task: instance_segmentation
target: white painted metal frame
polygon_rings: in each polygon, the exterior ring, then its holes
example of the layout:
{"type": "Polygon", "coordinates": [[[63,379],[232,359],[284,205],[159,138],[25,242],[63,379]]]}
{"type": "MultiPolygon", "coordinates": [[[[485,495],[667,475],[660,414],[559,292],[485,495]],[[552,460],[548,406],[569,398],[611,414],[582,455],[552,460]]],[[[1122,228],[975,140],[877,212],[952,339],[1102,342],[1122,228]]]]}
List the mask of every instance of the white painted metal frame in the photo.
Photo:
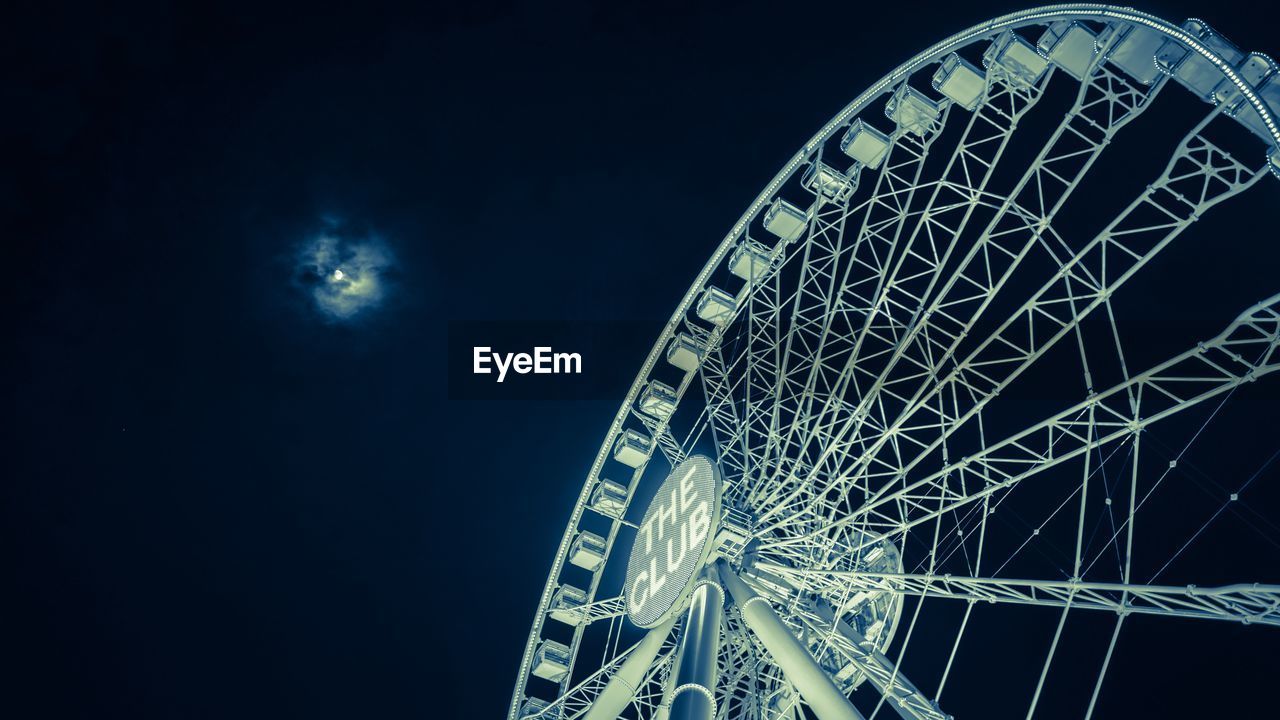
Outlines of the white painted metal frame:
{"type": "MultiPolygon", "coordinates": [[[[721,629],[716,663],[699,677],[718,676],[713,704],[717,718],[799,718],[801,701],[823,717],[862,717],[843,697],[862,677],[887,706],[904,718],[944,718],[939,702],[975,603],[1018,604],[1060,609],[1060,620],[1027,716],[1033,715],[1069,610],[1111,611],[1118,617],[1088,710],[1091,715],[1124,618],[1133,613],[1280,625],[1280,586],[1248,584],[1205,589],[1134,583],[1131,572],[1141,434],[1152,425],[1280,368],[1280,295],[1250,308],[1218,336],[1144,372],[1130,374],[1111,300],[1124,284],[1212,208],[1256,185],[1265,174],[1264,156],[1237,158],[1214,141],[1222,108],[1215,108],[1189,130],[1161,173],[1100,232],[1091,238],[1067,237],[1054,222],[1078,185],[1126,126],[1151,106],[1168,80],[1141,86],[1105,62],[1110,46],[1099,47],[1074,103],[1010,193],[993,193],[988,184],[1023,116],[1034,110],[1054,70],[1027,86],[994,63],[985,69],[986,92],[972,111],[947,104],[925,133],[892,131],[887,157],[876,170],[852,167],[848,174],[863,185],[857,192],[813,197],[807,230],[798,242],[777,241],[756,220],[805,166],[841,156],[831,140],[856,117],[949,54],[1011,30],[1066,20],[1139,27],[1176,40],[1214,65],[1259,115],[1280,151],[1280,131],[1269,109],[1234,69],[1184,30],[1145,14],[1106,5],[1054,5],[1003,16],[950,37],[899,67],[842,110],[778,173],[712,255],[655,344],[605,438],[572,514],[538,606],[512,697],[510,718],[518,720],[530,696],[546,701],[533,718],[605,717],[630,704],[643,717],[665,717],[678,687],[680,636],[664,628],[620,653],[622,598],[596,599],[604,572],[591,572],[585,605],[571,612],[571,664],[559,684],[530,679],[531,664],[549,618],[551,597],[565,578],[567,558],[618,435],[629,428],[651,437],[652,456],[673,467],[704,440],[714,444],[726,481],[726,499],[755,515],[753,565],[778,577],[778,584],[750,587],[725,564],[720,572],[737,605],[711,623],[721,629]],[[987,519],[1018,485],[1072,461],[1083,464],[1077,488],[1054,513],[1078,501],[1072,578],[1032,580],[982,575],[987,519]],[[988,441],[984,414],[1000,393],[1055,347],[1077,345],[1088,398],[1004,439],[988,441]],[[932,698],[898,670],[926,597],[969,602],[932,698]],[[1111,521],[1121,583],[1084,580],[1094,563],[1083,540],[1089,495],[1113,455],[1130,467],[1129,508],[1111,521]],[[677,407],[693,387],[693,418],[654,417],[635,406],[642,387],[663,370],[662,355],[677,333],[689,334],[707,348],[700,366],[675,383],[677,407]],[[772,248],[767,269],[742,279],[731,322],[710,324],[697,319],[692,306],[731,253],[752,241],[772,248]],[[919,598],[891,659],[888,649],[897,621],[870,640],[852,618],[875,597],[919,598]],[[973,337],[1032,258],[1049,259],[1057,271],[986,336],[973,337]],[[909,543],[918,533],[929,550],[919,568],[897,573],[871,572],[859,564],[882,542],[909,543]],[[576,670],[586,631],[609,626],[601,667],[582,676],[576,670]],[[939,135],[963,116],[964,128],[938,173],[929,153],[939,135]],[[1095,390],[1090,366],[1103,353],[1122,368],[1123,381],[1095,390]],[[1114,347],[1101,349],[1084,340],[1084,321],[1099,317],[1110,324],[1114,347]],[[963,434],[976,434],[981,449],[953,459],[950,450],[963,434]],[[839,684],[814,659],[847,664],[853,674],[839,684]],[[934,572],[958,553],[968,559],[968,575],[934,572]]],[[[629,522],[600,514],[608,524],[606,564],[629,522]]],[[[630,502],[647,470],[642,463],[626,482],[630,502]]]]}

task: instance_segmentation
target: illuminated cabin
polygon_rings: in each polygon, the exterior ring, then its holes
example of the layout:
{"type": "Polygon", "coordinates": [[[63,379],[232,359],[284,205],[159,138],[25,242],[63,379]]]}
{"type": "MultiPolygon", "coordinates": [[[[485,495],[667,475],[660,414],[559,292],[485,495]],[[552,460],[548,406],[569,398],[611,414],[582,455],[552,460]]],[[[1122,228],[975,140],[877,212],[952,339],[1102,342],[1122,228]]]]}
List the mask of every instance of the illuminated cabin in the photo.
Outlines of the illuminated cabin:
{"type": "Polygon", "coordinates": [[[886,101],[885,110],[886,116],[897,124],[904,131],[921,136],[930,132],[942,113],[942,104],[927,97],[919,90],[904,84],[886,101]]]}
{"type": "Polygon", "coordinates": [[[586,603],[587,596],[586,591],[571,585],[566,584],[558,587],[551,601],[549,612],[550,617],[562,623],[576,626],[582,624],[584,618],[580,610],[586,603]]]}
{"type": "Polygon", "coordinates": [[[620,517],[625,512],[628,494],[626,487],[619,483],[606,479],[601,479],[593,491],[591,498],[591,507],[599,513],[613,517],[620,517]]]}
{"type": "Polygon", "coordinates": [[[677,402],[677,397],[675,389],[668,385],[656,380],[651,380],[641,394],[637,404],[640,412],[660,420],[667,420],[675,410],[677,402]]]}
{"type": "MultiPolygon", "coordinates": [[[[1209,60],[1172,38],[1167,37],[1155,55],[1155,63],[1159,70],[1171,76],[1198,97],[1207,102],[1216,102],[1214,94],[1220,83],[1226,82],[1220,70],[1209,60]]],[[[1218,55],[1233,68],[1237,67],[1245,60],[1245,54],[1238,47],[1204,23],[1196,20],[1189,20],[1181,26],[1190,35],[1194,37],[1203,45],[1218,55]]]]}
{"type": "Polygon", "coordinates": [[[593,572],[603,564],[604,560],[606,544],[604,538],[588,531],[581,531],[571,546],[568,558],[571,564],[593,572]]]}
{"type": "Polygon", "coordinates": [[[741,558],[752,537],[750,528],[752,523],[751,516],[739,509],[725,506],[722,510],[720,525],[716,538],[715,554],[732,563],[737,563],[741,558]]]}
{"type": "Polygon", "coordinates": [[[887,153],[889,145],[889,137],[860,119],[855,119],[842,138],[840,144],[841,150],[848,156],[867,168],[874,169],[878,167],[887,153]]]}
{"type": "Polygon", "coordinates": [[[613,456],[616,461],[633,468],[638,468],[646,462],[649,456],[651,448],[651,440],[645,435],[637,431],[628,429],[618,436],[613,448],[613,456]]]}
{"type": "Polygon", "coordinates": [[[780,198],[776,198],[765,213],[763,219],[765,229],[785,241],[792,242],[799,239],[804,233],[808,223],[807,215],[803,210],[780,198]]]}
{"type": "MultiPolygon", "coordinates": [[[[1252,54],[1242,64],[1238,71],[1242,79],[1253,86],[1255,94],[1270,110],[1274,117],[1280,118],[1280,73],[1271,58],[1258,54],[1252,54]]],[[[1225,113],[1235,119],[1266,142],[1272,143],[1272,136],[1264,121],[1249,101],[1245,99],[1236,86],[1225,79],[1215,91],[1215,101],[1225,106],[1225,113]]]]}
{"type": "Polygon", "coordinates": [[[1001,69],[1006,80],[1015,84],[1031,86],[1038,82],[1048,68],[1049,62],[1029,43],[1011,30],[1006,30],[991,43],[983,57],[983,65],[989,69],[996,67],[1001,69]]]}
{"type": "Polygon", "coordinates": [[[857,185],[856,176],[853,178],[820,161],[814,161],[806,169],[802,177],[802,185],[817,195],[824,196],[836,202],[844,202],[856,189],[857,185]]]}
{"type": "Polygon", "coordinates": [[[932,87],[941,94],[967,110],[972,111],[976,109],[985,95],[986,81],[985,74],[954,52],[944,58],[939,67],[932,77],[932,87]]]}
{"type": "Polygon", "coordinates": [[[727,292],[713,286],[708,286],[703,292],[696,305],[696,313],[702,319],[719,326],[727,324],[732,318],[736,310],[736,299],[727,292]]]}
{"type": "Polygon", "coordinates": [[[706,346],[685,333],[679,333],[672,341],[668,347],[666,355],[669,363],[686,372],[693,372],[697,370],[705,357],[707,350],[706,346]]]}
{"type": "Polygon", "coordinates": [[[1138,25],[1118,24],[1107,27],[1098,38],[1099,45],[1112,44],[1107,56],[1109,62],[1137,81],[1149,85],[1160,77],[1160,71],[1153,62],[1153,58],[1163,42],[1163,35],[1157,31],[1138,25]],[[1118,39],[1112,42],[1112,34],[1118,34],[1118,39]]]}
{"type": "Polygon", "coordinates": [[[748,240],[736,247],[729,260],[729,269],[732,274],[749,282],[763,276],[771,266],[770,252],[765,246],[752,240],[748,240]]]}
{"type": "Polygon", "coordinates": [[[1083,80],[1092,62],[1097,48],[1098,39],[1096,35],[1081,24],[1071,21],[1059,21],[1050,25],[1039,39],[1037,46],[1041,54],[1046,57],[1056,66],[1078,80],[1083,80]]]}
{"type": "Polygon", "coordinates": [[[561,643],[555,641],[544,639],[538,647],[534,655],[531,673],[536,676],[554,682],[559,682],[568,674],[571,657],[569,647],[561,643]]]}

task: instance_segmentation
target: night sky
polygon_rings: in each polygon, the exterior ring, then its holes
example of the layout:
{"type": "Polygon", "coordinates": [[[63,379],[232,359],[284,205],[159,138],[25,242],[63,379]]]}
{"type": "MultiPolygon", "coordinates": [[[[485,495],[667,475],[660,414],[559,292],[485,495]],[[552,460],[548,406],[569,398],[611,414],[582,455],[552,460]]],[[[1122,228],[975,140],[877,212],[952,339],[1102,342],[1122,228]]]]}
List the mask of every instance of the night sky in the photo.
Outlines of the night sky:
{"type": "MultiPolygon", "coordinates": [[[[11,363],[0,548],[7,565],[3,717],[352,718],[498,717],[505,711],[528,626],[563,526],[602,436],[645,353],[703,262],[760,188],[819,126],[883,73],[939,38],[1023,3],[738,3],[695,9],[683,3],[437,6],[424,2],[392,7],[376,3],[149,5],[97,9],[23,2],[19,17],[2,20],[4,172],[0,174],[11,363]],[[576,400],[451,398],[447,370],[449,325],[466,320],[553,322],[615,328],[588,397],[576,400]],[[325,252],[377,280],[377,289],[331,295],[325,252]]],[[[1280,54],[1276,25],[1232,2],[1144,3],[1142,9],[1169,19],[1203,16],[1246,49],[1280,54]]],[[[1222,662],[1204,658],[1151,679],[1160,694],[1222,662]]],[[[1231,676],[1258,683],[1269,674],[1255,663],[1231,676]]],[[[1273,238],[1258,262],[1278,267],[1273,238]]]]}

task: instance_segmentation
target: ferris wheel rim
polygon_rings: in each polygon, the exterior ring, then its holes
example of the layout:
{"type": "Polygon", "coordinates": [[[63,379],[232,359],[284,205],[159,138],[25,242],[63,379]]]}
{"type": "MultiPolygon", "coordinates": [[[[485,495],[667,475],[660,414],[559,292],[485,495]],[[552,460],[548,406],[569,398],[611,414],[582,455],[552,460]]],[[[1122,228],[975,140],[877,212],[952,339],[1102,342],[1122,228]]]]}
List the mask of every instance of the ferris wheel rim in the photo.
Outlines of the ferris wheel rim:
{"type": "MultiPolygon", "coordinates": [[[[1106,4],[1053,4],[1009,13],[973,25],[938,42],[896,67],[845,106],[804,143],[763,188],[715,248],[664,325],[621,402],[587,474],[559,544],[535,612],[510,703],[509,718],[518,718],[533,655],[577,525],[590,502],[591,492],[631,409],[660,359],[663,349],[676,335],[710,277],[742,239],[750,222],[758,217],[786,181],[795,175],[819,148],[851,120],[900,81],[952,51],[1007,30],[1065,20],[1089,20],[1138,24],[1178,41],[1213,64],[1258,114],[1270,133],[1272,150],[1280,153],[1280,125],[1266,103],[1253,92],[1253,88],[1222,57],[1171,22],[1135,9],[1106,4]]],[[[899,602],[896,610],[900,615],[903,605],[899,602]]]]}

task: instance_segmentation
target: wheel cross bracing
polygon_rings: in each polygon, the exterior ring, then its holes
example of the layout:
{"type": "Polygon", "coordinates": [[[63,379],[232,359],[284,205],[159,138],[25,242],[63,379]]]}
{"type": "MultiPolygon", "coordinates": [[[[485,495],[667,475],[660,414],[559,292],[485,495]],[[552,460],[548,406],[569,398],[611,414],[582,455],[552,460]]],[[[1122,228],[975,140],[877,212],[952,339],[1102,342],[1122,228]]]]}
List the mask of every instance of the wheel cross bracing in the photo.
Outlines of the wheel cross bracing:
{"type": "Polygon", "coordinates": [[[1251,527],[1275,527],[1247,501],[1248,480],[1157,569],[1134,560],[1146,537],[1173,531],[1159,511],[1179,460],[1236,393],[1266,392],[1280,363],[1280,295],[1230,308],[1223,292],[1204,295],[1220,324],[1198,335],[1133,339],[1132,301],[1164,264],[1225,213],[1242,213],[1260,191],[1275,201],[1280,170],[1280,72],[1266,55],[1244,53],[1200,20],[1174,25],[1139,12],[1100,5],[1057,5],[999,17],[946,39],[894,70],[834,117],[778,173],[712,254],[647,357],[587,476],[540,599],[510,705],[510,718],[785,718],[948,718],[965,674],[961,658],[989,614],[1037,607],[1051,619],[1035,682],[1017,695],[1028,718],[1044,707],[1067,624],[1111,617],[1079,714],[1092,716],[1129,616],[1230,621],[1273,632],[1280,619],[1280,577],[1234,577],[1195,584],[1159,582],[1224,510],[1251,527]],[[632,499],[698,454],[710,455],[723,480],[722,507],[707,565],[670,617],[645,632],[632,626],[616,568],[625,564],[645,504],[632,499]],[[1142,182],[1111,183],[1119,166],[1142,182]],[[1148,344],[1173,348],[1161,357],[1145,357],[1148,344]],[[912,665],[923,652],[937,654],[939,662],[912,665]]]}

